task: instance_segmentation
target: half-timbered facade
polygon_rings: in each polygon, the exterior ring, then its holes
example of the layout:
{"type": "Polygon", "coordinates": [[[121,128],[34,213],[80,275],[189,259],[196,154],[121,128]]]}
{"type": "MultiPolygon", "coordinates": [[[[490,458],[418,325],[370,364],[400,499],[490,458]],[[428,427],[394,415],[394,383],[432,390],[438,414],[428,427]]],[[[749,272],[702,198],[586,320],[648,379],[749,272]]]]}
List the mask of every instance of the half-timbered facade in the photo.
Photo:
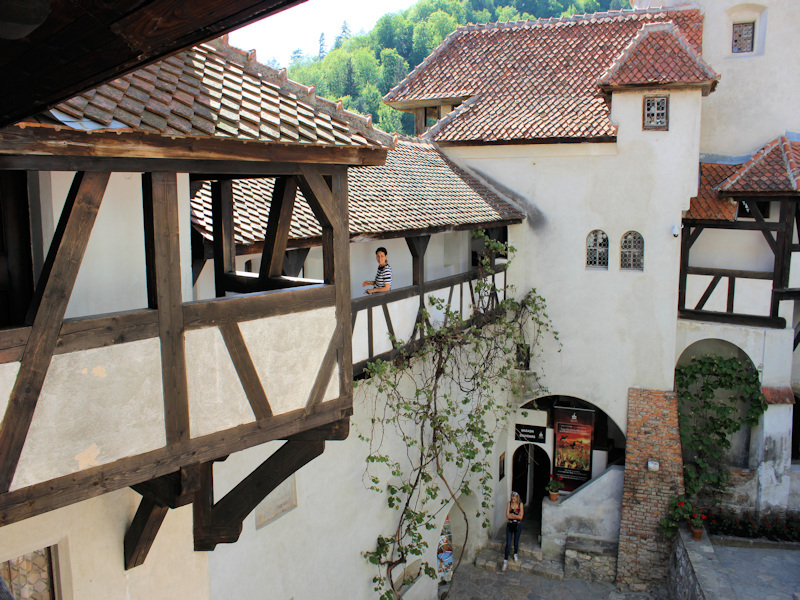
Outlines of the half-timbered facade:
{"type": "MultiPolygon", "coordinates": [[[[347,167],[383,163],[394,139],[371,128],[369,122],[293,83],[222,41],[188,50],[77,96],[34,118],[0,130],[0,171],[4,250],[3,329],[0,333],[2,423],[0,432],[0,561],[51,545],[64,565],[72,564],[75,587],[63,597],[120,597],[132,591],[123,570],[142,565],[169,510],[190,504],[193,518],[165,535],[186,550],[166,559],[176,571],[188,560],[191,597],[206,597],[209,579],[201,561],[186,554],[238,539],[244,517],[280,482],[323,452],[325,441],[347,437],[352,406],[352,382],[347,167]],[[255,277],[234,269],[233,190],[236,181],[271,176],[276,183],[271,204],[275,214],[261,238],[261,272],[255,277]],[[216,277],[211,297],[194,300],[190,222],[190,189],[198,182],[210,182],[216,277]],[[322,264],[319,280],[284,277],[282,267],[296,190],[300,190],[319,232],[322,264]],[[231,454],[272,440],[285,440],[280,449],[254,468],[231,490],[215,494],[213,463],[231,454]],[[128,488],[136,490],[138,509],[113,550],[100,558],[96,546],[116,536],[103,535],[71,546],[64,541],[81,529],[102,530],[104,515],[110,527],[128,521],[133,492],[118,493],[98,514],[87,500],[128,488]],[[94,584],[80,575],[96,567],[107,573],[94,584]]],[[[154,565],[132,578],[142,585],[163,565],[154,565]]],[[[180,586],[158,593],[183,597],[180,586]]]]}

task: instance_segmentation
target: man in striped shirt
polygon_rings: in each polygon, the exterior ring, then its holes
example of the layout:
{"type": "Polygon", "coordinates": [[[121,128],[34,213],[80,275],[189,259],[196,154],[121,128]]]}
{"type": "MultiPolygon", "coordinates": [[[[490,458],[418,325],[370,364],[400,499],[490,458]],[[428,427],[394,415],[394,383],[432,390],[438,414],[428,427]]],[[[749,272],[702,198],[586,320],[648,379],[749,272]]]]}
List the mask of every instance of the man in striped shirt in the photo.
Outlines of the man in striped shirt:
{"type": "Polygon", "coordinates": [[[368,280],[363,282],[362,286],[366,287],[372,285],[372,288],[365,290],[367,294],[386,292],[390,290],[392,281],[392,271],[390,266],[387,261],[388,251],[383,247],[379,247],[376,251],[376,259],[379,265],[375,278],[372,282],[368,280]]]}

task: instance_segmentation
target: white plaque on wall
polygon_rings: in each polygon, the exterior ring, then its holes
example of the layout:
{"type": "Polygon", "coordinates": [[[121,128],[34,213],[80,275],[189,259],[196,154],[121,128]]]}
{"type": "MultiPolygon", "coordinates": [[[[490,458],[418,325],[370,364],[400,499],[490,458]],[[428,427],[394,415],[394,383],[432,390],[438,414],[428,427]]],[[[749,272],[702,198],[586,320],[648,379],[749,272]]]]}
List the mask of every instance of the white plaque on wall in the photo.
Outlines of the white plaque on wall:
{"type": "Polygon", "coordinates": [[[297,499],[295,478],[295,474],[293,474],[274,489],[255,509],[255,526],[257,530],[269,524],[297,506],[297,499]]]}

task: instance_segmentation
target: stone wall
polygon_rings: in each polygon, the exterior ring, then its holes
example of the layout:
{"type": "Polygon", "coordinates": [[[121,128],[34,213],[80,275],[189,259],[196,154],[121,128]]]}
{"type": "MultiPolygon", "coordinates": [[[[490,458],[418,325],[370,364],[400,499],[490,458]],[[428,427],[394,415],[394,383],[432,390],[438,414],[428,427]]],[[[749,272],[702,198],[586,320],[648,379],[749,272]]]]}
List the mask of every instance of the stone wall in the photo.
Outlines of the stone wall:
{"type": "Polygon", "coordinates": [[[675,392],[669,392],[630,388],[628,392],[628,410],[625,475],[623,489],[622,512],[617,573],[617,581],[639,588],[651,582],[662,581],[666,578],[670,545],[661,533],[659,521],[666,516],[671,497],[684,493],[681,448],[678,424],[677,398],[675,392]],[[648,470],[648,461],[658,461],[658,470],[648,470]]]}
{"type": "Polygon", "coordinates": [[[730,600],[738,597],[725,576],[706,532],[700,541],[694,541],[685,525],[681,525],[678,530],[669,564],[667,587],[670,598],[679,598],[683,600],[730,600]]]}
{"type": "Polygon", "coordinates": [[[618,545],[607,541],[581,536],[567,536],[564,564],[564,576],[592,581],[605,582],[614,582],[616,576],[618,545]]]}

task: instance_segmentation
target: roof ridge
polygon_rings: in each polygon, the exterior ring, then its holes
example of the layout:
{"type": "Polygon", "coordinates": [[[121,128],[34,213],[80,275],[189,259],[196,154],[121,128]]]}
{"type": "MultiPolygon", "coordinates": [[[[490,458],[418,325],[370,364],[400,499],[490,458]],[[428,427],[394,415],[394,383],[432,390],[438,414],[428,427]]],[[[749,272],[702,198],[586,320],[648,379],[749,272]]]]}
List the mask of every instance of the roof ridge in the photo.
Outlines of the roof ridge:
{"type": "Polygon", "coordinates": [[[789,141],[785,135],[780,137],[781,148],[786,165],[789,179],[794,189],[798,189],[797,177],[795,175],[798,171],[798,165],[794,156],[794,151],[789,141]]]}
{"type": "Polygon", "coordinates": [[[225,58],[244,68],[248,69],[275,85],[282,86],[310,105],[318,109],[329,116],[342,119],[356,130],[362,133],[376,134],[380,137],[387,137],[387,142],[392,139],[392,135],[377,129],[373,125],[371,115],[363,115],[344,109],[341,101],[335,102],[317,95],[314,84],[308,86],[288,78],[286,68],[276,69],[257,61],[256,50],[247,51],[230,45],[228,35],[225,35],[197,46],[208,46],[225,58]]]}

